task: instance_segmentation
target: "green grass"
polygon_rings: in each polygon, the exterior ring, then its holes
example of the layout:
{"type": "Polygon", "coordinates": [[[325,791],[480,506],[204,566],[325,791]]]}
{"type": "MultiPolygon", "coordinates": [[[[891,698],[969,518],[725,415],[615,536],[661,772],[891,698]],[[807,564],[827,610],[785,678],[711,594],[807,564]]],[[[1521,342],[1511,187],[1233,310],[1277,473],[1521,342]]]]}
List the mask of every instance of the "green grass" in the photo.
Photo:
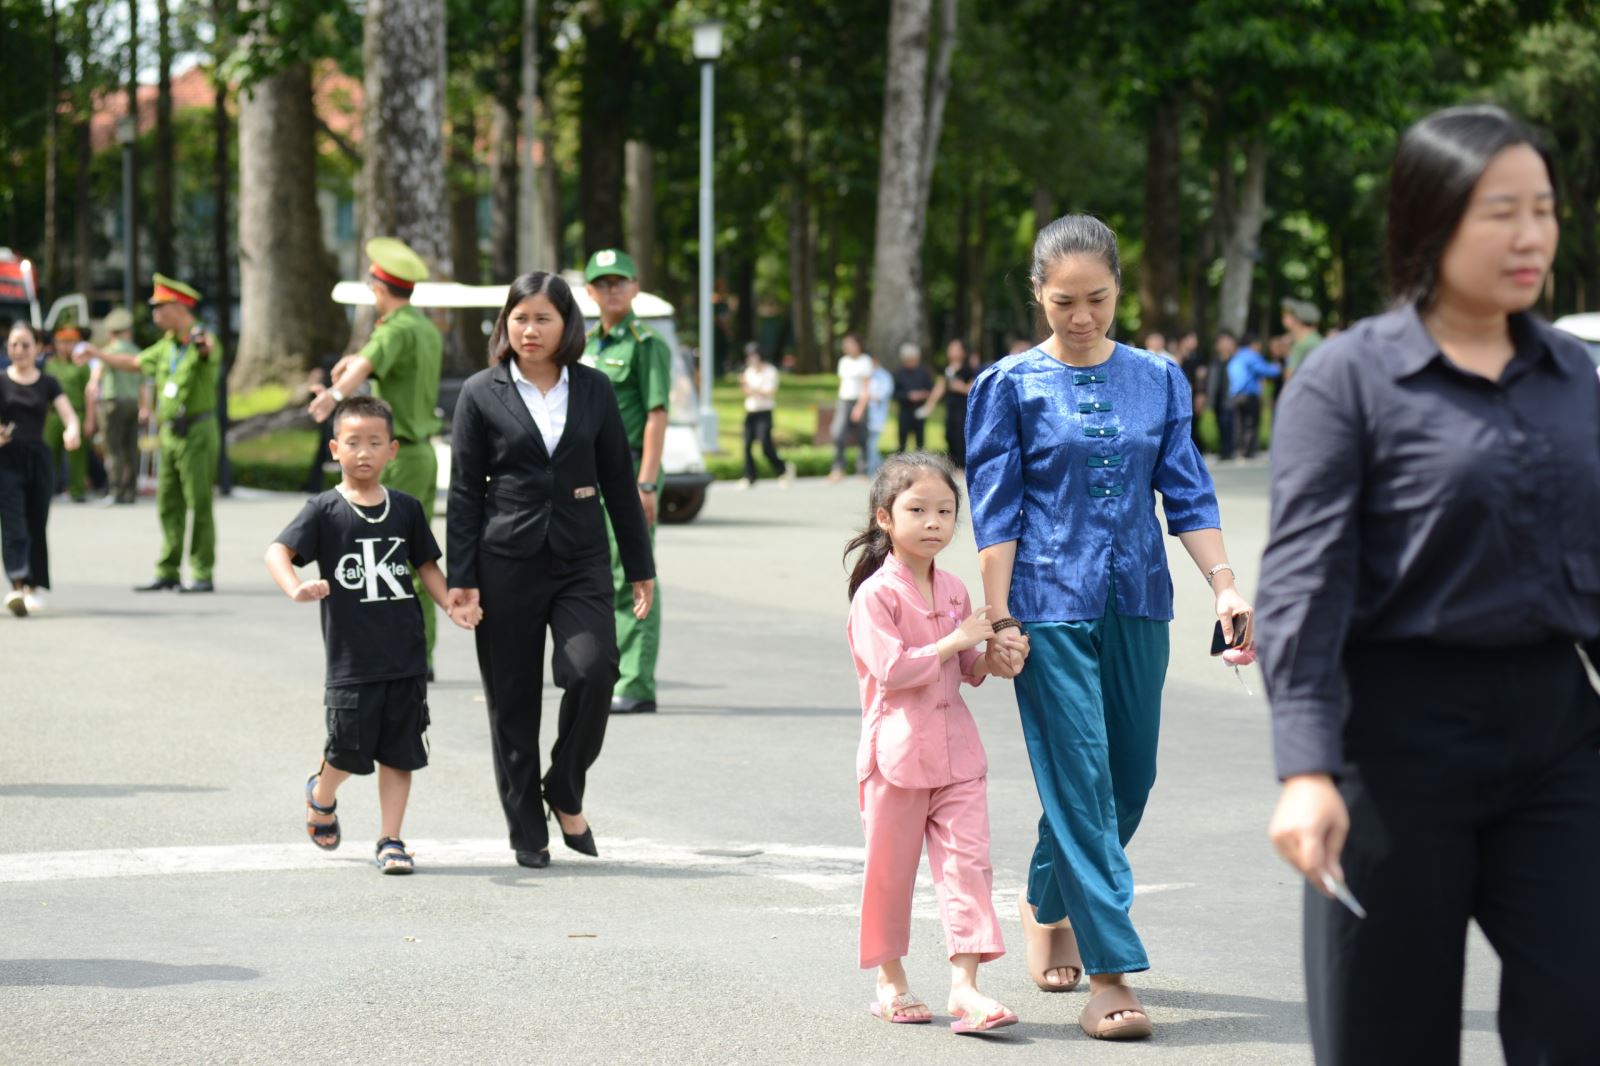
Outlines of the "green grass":
{"type": "Polygon", "coordinates": [[[279,385],[268,385],[243,393],[230,393],[228,399],[228,416],[231,421],[238,421],[258,415],[275,413],[288,405],[293,394],[287,386],[279,385]]]}

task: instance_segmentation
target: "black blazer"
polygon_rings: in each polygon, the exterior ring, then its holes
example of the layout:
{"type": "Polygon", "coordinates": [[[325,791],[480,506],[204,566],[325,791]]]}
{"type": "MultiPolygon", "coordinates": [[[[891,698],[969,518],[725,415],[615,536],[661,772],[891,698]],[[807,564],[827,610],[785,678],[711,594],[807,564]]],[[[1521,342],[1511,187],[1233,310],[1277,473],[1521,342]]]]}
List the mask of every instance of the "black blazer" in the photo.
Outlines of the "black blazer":
{"type": "Polygon", "coordinates": [[[612,386],[604,373],[581,364],[570,365],[568,411],[563,432],[552,457],[504,362],[469,377],[459,394],[451,432],[452,465],[447,514],[448,573],[450,587],[477,588],[479,552],[519,559],[532,558],[547,546],[559,558],[572,561],[609,555],[601,500],[616,536],[626,578],[635,582],[655,577],[649,534],[637,493],[632,455],[612,386]]]}

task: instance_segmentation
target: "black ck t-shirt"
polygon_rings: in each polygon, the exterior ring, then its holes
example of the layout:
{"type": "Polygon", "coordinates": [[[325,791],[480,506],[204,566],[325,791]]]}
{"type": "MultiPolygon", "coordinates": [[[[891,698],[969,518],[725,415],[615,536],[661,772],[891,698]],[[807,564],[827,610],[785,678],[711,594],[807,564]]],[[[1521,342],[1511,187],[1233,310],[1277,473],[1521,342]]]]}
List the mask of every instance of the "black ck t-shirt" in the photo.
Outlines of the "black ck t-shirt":
{"type": "Polygon", "coordinates": [[[428,667],[422,610],[413,585],[413,567],[438,559],[442,554],[417,499],[390,489],[387,517],[384,504],[371,507],[352,505],[335,488],[314,496],[276,540],[293,552],[295,566],[317,562],[321,577],[330,583],[330,595],[321,601],[321,621],[327,656],[326,687],[336,687],[423,675],[428,667]]]}

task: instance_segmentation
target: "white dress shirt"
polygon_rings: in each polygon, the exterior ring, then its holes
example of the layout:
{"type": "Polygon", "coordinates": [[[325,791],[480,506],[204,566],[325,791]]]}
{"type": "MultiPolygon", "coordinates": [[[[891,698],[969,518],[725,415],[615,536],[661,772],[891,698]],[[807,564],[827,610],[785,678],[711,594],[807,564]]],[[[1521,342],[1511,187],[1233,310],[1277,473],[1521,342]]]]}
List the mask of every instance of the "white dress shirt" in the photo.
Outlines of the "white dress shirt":
{"type": "Polygon", "coordinates": [[[553,456],[562,435],[567,418],[569,391],[568,367],[562,367],[557,383],[546,394],[521,374],[517,361],[514,357],[509,360],[511,376],[519,394],[542,437],[548,453],[553,456]]]}

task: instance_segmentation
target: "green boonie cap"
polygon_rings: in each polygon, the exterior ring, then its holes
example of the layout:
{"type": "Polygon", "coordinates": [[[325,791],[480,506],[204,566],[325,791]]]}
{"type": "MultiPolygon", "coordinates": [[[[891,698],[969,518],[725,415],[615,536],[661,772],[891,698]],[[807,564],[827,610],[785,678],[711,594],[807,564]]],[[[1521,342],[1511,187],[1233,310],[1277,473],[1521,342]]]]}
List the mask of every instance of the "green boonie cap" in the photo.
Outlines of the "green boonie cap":
{"type": "Polygon", "coordinates": [[[600,277],[617,276],[632,280],[638,278],[634,262],[627,253],[618,249],[603,249],[595,253],[590,259],[585,270],[585,281],[592,282],[600,277]]]}
{"type": "Polygon", "coordinates": [[[189,285],[156,272],[153,276],[153,292],[149,302],[152,306],[176,302],[192,308],[201,300],[201,294],[189,285]]]}
{"type": "Polygon", "coordinates": [[[130,311],[125,308],[119,307],[109,312],[102,323],[104,328],[108,333],[113,333],[131,330],[134,326],[134,318],[130,311]]]}
{"type": "Polygon", "coordinates": [[[390,237],[378,237],[369,240],[365,246],[365,251],[373,266],[390,277],[413,285],[429,278],[429,270],[423,260],[403,241],[390,237]]]}

